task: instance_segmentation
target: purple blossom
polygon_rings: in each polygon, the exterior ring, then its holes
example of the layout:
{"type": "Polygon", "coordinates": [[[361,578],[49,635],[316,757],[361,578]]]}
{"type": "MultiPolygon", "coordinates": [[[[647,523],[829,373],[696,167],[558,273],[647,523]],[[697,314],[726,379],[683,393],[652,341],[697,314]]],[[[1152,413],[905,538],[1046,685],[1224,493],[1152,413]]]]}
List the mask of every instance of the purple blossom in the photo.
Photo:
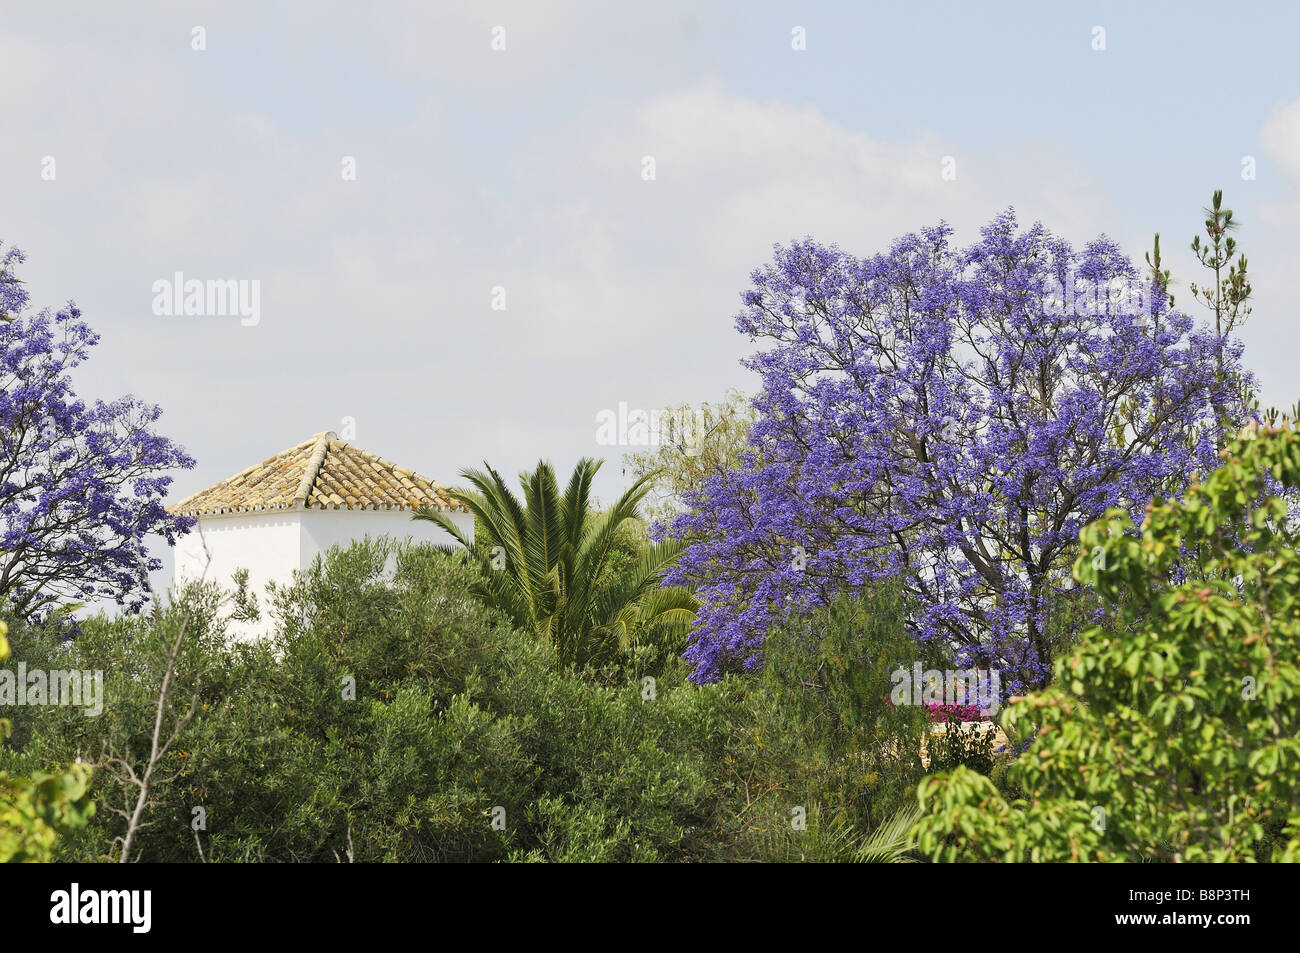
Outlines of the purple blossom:
{"type": "Polygon", "coordinates": [[[169,469],[193,467],[194,461],[177,446],[152,430],[162,411],[129,396],[88,405],[74,394],[69,372],[83,362],[98,339],[72,303],[61,311],[25,314],[29,298],[12,270],[25,259],[20,250],[0,248],[0,439],[0,609],[23,618],[38,618],[60,601],[111,599],[135,612],[145,603],[141,573],[159,570],[162,562],[148,555],[145,537],[160,533],[169,544],[191,527],[192,520],[168,516],[162,503],[172,479],[162,474],[169,469]]]}
{"type": "Polygon", "coordinates": [[[1002,669],[1012,690],[1043,684],[1053,650],[1044,624],[1052,596],[1068,586],[1080,528],[1114,505],[1128,508],[1138,521],[1151,498],[1180,491],[1192,473],[1212,470],[1221,421],[1241,418],[1229,383],[1241,350],[1170,309],[1111,240],[1101,237],[1078,252],[1038,224],[1021,232],[1010,209],[983,229],[979,243],[954,251],[946,224],[905,236],[886,253],[862,260],[809,239],[776,249],[774,262],[754,272],[735,325],[765,347],[744,363],[762,377],[748,454],[739,470],[716,475],[686,501],[693,507],[669,531],[691,542],[665,584],[694,584],[702,601],[688,655],[699,681],[760,664],[763,635],[791,611],[804,610],[887,576],[902,579],[915,607],[908,622],[917,640],[942,640],[962,665],[1002,669]],[[1109,286],[1141,290],[1144,308],[1106,294],[1109,286]],[[1084,290],[1067,308],[1060,301],[1063,288],[1084,290]]]}

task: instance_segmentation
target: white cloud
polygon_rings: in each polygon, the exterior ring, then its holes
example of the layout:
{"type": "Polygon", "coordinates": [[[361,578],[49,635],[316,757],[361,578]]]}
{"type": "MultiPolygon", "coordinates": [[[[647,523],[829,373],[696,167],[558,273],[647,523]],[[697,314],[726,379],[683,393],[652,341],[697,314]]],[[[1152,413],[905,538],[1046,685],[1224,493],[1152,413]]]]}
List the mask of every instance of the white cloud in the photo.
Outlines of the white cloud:
{"type": "Polygon", "coordinates": [[[1266,154],[1296,180],[1300,183],[1300,100],[1277,106],[1268,117],[1260,131],[1260,142],[1266,154]]]}

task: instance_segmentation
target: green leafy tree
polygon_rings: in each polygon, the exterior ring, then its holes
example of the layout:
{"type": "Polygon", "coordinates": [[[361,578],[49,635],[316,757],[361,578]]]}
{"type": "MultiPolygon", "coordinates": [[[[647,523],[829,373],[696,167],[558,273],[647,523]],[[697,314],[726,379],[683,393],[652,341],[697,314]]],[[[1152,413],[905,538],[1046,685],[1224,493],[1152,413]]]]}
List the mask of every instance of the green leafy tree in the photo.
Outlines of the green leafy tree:
{"type": "Polygon", "coordinates": [[[1140,529],[1118,508],[1080,532],[1082,551],[1073,573],[1114,607],[1118,626],[1089,628],[1078,647],[1057,660],[1053,686],[1013,702],[1004,712],[1004,725],[1035,740],[1007,772],[1020,797],[1008,803],[987,778],[964,768],[929,778],[918,789],[925,815],[916,828],[920,850],[937,860],[1063,861],[1300,861],[1300,541],[1286,498],[1300,486],[1300,433],[1287,426],[1246,430],[1222,452],[1223,465],[1178,501],[1151,505],[1140,529]]]}
{"type": "Polygon", "coordinates": [[[741,465],[740,454],[748,448],[746,438],[755,414],[745,395],[732,388],[718,404],[704,403],[697,407],[684,403],[661,412],[661,416],[675,422],[676,426],[661,429],[661,439],[658,445],[650,449],[623,455],[624,471],[637,479],[649,476],[651,486],[644,505],[646,517],[652,521],[668,519],[685,509],[684,495],[700,487],[707,478],[717,473],[736,469],[741,465]]]}
{"type": "MultiPolygon", "coordinates": [[[[37,772],[30,778],[15,778],[0,770],[0,863],[17,862],[47,862],[53,858],[60,837],[84,828],[94,813],[94,804],[90,796],[91,768],[83,763],[75,763],[65,770],[53,773],[37,772]]],[[[0,620],[0,662],[10,656],[7,625],[0,620]]],[[[0,737],[7,732],[10,723],[0,718],[0,737]]]]}
{"type": "Polygon", "coordinates": [[[534,471],[521,474],[522,501],[491,466],[461,471],[472,488],[449,491],[452,498],[466,505],[476,517],[480,538],[472,543],[448,517],[436,511],[420,510],[413,518],[437,523],[482,561],[482,578],[473,591],[484,603],[500,611],[518,627],[552,642],[562,663],[578,665],[605,664],[646,641],[683,639],[698,605],[688,589],[660,587],[660,572],[679,556],[680,542],[646,543],[635,563],[615,575],[607,571],[618,550],[620,533],[640,519],[639,505],[648,491],[650,475],[638,479],[606,512],[597,512],[591,502],[591,484],[601,462],[586,458],[580,460],[562,494],[551,465],[541,460],[534,471]]]}

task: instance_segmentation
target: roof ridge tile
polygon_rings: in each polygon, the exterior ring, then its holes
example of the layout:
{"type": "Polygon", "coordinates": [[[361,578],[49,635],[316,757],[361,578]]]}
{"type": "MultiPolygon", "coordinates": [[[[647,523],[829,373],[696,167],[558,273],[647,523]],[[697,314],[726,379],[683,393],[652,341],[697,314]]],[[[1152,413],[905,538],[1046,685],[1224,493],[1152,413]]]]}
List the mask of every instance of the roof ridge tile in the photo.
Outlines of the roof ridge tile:
{"type": "Polygon", "coordinates": [[[448,498],[443,485],[339,438],[334,431],[322,431],[310,439],[270,457],[166,508],[173,515],[200,516],[292,509],[414,509],[423,507],[468,512],[468,508],[448,498]]]}

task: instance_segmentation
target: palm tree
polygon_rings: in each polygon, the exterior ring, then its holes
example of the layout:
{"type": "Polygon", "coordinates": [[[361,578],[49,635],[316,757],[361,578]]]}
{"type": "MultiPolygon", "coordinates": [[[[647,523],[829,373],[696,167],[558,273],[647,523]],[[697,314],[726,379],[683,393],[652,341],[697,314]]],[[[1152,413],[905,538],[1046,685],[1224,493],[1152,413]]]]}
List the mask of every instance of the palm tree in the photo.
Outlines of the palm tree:
{"type": "Polygon", "coordinates": [[[698,603],[686,588],[660,588],[660,572],[677,558],[682,545],[675,540],[646,544],[634,565],[618,573],[609,564],[616,551],[620,528],[640,521],[640,507],[654,473],[641,477],[604,513],[593,512],[590,499],[591,483],[602,462],[585,457],[578,462],[562,497],[551,464],[541,460],[534,471],[520,474],[523,501],[516,497],[500,474],[485,462],[483,470],[469,468],[460,473],[472,488],[448,491],[451,498],[466,505],[476,518],[479,534],[476,547],[445,514],[427,509],[418,510],[413,518],[436,523],[484,563],[484,574],[474,593],[481,601],[504,612],[517,626],[552,641],[563,663],[579,665],[602,662],[640,642],[682,637],[693,620],[698,603]]]}

